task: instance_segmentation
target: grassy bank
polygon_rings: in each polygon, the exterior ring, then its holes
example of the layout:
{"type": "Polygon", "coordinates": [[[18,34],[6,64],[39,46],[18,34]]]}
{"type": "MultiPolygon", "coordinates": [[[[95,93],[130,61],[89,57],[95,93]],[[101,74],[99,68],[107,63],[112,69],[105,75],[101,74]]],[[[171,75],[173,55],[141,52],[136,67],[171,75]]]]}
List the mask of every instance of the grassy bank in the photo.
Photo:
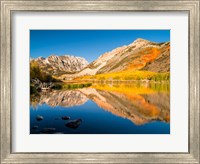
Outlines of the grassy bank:
{"type": "MultiPolygon", "coordinates": [[[[59,90],[62,89],[74,89],[88,87],[92,85],[92,83],[68,83],[70,84],[64,83],[62,83],[58,82],[60,83],[55,83],[53,87],[51,89],[59,90]]],[[[35,87],[35,86],[31,84],[30,87],[30,94],[34,94],[38,93],[38,91],[35,87]]]]}
{"type": "Polygon", "coordinates": [[[77,83],[55,83],[55,85],[51,88],[54,89],[58,89],[56,90],[63,89],[72,89],[81,88],[88,87],[92,85],[92,83],[79,83],[81,84],[77,83]]]}

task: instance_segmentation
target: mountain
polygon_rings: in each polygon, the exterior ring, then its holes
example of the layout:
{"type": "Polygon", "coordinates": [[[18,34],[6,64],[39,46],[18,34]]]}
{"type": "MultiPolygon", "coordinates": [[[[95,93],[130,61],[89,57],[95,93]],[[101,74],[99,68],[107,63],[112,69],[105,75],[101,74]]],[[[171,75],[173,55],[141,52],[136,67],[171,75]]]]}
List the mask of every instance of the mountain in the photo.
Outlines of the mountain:
{"type": "Polygon", "coordinates": [[[169,72],[170,70],[170,43],[168,42],[162,43],[158,43],[150,42],[150,41],[139,38],[132,43],[126,46],[119,47],[115,49],[110,52],[107,52],[100,56],[98,59],[91,63],[75,76],[92,75],[113,72],[118,72],[126,70],[132,70],[130,71],[141,70],[145,70],[155,72],[169,72]]]}
{"type": "Polygon", "coordinates": [[[170,42],[157,43],[139,38],[133,42],[133,43],[119,47],[109,52],[107,52],[102,55],[96,60],[89,64],[84,58],[66,55],[60,56],[53,55],[46,58],[40,57],[36,59],[31,59],[31,62],[35,61],[43,71],[53,75],[59,76],[59,79],[68,80],[78,77],[89,75],[94,75],[107,73],[122,72],[126,72],[126,71],[130,72],[139,70],[143,70],[157,73],[170,72],[170,42]]]}
{"type": "Polygon", "coordinates": [[[45,72],[53,75],[70,74],[74,73],[81,70],[88,65],[88,61],[85,59],[81,57],[77,57],[68,55],[60,56],[52,55],[46,58],[40,57],[39,57],[35,59],[31,59],[31,62],[37,62],[41,70],[45,72]]]}

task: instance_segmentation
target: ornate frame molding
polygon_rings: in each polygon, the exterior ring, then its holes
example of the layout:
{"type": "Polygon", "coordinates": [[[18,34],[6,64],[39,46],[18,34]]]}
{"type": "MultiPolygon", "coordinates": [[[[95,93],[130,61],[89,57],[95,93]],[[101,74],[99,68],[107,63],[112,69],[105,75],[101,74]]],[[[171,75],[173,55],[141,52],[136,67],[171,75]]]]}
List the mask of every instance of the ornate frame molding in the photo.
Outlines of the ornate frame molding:
{"type": "Polygon", "coordinates": [[[199,64],[200,60],[199,55],[199,20],[200,16],[199,11],[200,0],[166,0],[127,0],[123,1],[119,0],[117,1],[113,0],[97,1],[81,1],[73,0],[63,1],[57,0],[51,1],[42,1],[38,0],[32,1],[26,0],[22,1],[18,0],[15,1],[11,0],[0,0],[1,4],[1,50],[0,71],[1,93],[0,103],[1,105],[1,129],[0,133],[1,139],[1,163],[200,163],[199,156],[199,122],[199,92],[200,94],[199,85],[200,80],[199,77],[200,70],[199,64]],[[132,12],[143,11],[188,11],[189,15],[189,87],[190,89],[188,94],[189,100],[189,153],[12,153],[11,146],[12,146],[11,137],[12,132],[11,121],[11,104],[12,98],[11,73],[11,62],[12,58],[11,45],[12,38],[11,29],[11,16],[14,11],[40,11],[44,12],[51,11],[128,11],[132,12]]]}

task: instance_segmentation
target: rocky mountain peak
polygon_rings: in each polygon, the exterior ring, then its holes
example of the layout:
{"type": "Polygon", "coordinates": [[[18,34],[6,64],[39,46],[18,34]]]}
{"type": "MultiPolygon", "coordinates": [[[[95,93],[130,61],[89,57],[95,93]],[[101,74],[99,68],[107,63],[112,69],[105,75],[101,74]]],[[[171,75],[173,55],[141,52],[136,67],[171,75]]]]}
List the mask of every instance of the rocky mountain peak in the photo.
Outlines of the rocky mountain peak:
{"type": "Polygon", "coordinates": [[[89,64],[87,60],[81,57],[77,57],[69,55],[65,55],[61,56],[52,55],[46,58],[40,57],[34,60],[38,63],[39,66],[43,71],[54,75],[66,73],[73,73],[77,72],[81,70],[89,64]]]}
{"type": "Polygon", "coordinates": [[[45,60],[45,58],[41,56],[37,58],[35,59],[37,60],[45,60]]]}
{"type": "Polygon", "coordinates": [[[142,43],[146,42],[144,43],[149,43],[150,41],[140,38],[137,39],[133,42],[138,43],[144,42],[142,43]]]}
{"type": "Polygon", "coordinates": [[[141,38],[139,38],[137,39],[132,43],[128,46],[130,46],[136,48],[144,46],[152,42],[149,41],[141,38]]]}

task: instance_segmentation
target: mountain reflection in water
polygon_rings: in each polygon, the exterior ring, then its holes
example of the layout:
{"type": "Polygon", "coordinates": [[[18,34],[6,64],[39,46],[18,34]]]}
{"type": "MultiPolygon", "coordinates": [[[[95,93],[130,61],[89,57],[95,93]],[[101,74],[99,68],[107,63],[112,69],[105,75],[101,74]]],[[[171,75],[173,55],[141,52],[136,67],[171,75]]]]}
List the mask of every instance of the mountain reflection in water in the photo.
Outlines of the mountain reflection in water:
{"type": "MultiPolygon", "coordinates": [[[[139,83],[134,84],[94,84],[92,87],[72,90],[54,90],[50,92],[43,92],[37,95],[31,95],[31,127],[36,126],[47,128],[55,128],[55,126],[63,133],[98,134],[131,134],[170,133],[170,103],[169,84],[159,84],[139,83]],[[71,129],[67,127],[58,127],[61,122],[59,121],[53,123],[49,120],[45,122],[45,114],[44,109],[56,109],[59,106],[58,112],[54,111],[55,115],[57,119],[61,118],[65,114],[73,116],[72,121],[76,121],[76,119],[81,119],[76,129],[71,129]],[[44,120],[39,122],[35,121],[35,117],[36,113],[44,116],[44,120]],[[60,108],[66,111],[58,114],[60,108]],[[115,125],[121,128],[112,127],[115,125]],[[92,107],[92,111],[88,109],[92,107]],[[112,122],[108,120],[112,120],[112,122]],[[95,124],[95,126],[91,125],[95,124]]],[[[31,129],[31,133],[42,133],[42,130],[35,130],[31,129]]],[[[45,110],[47,114],[47,110],[45,110]]]]}

